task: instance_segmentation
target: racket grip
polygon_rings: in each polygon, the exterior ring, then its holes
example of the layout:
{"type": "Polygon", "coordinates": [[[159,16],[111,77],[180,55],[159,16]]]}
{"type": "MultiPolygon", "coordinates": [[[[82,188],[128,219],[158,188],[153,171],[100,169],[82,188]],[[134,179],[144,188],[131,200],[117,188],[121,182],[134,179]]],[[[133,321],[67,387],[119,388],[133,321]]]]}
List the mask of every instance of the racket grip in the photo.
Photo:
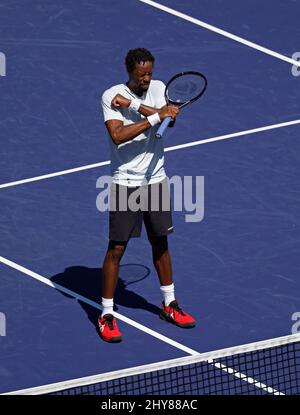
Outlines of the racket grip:
{"type": "Polygon", "coordinates": [[[171,117],[166,117],[162,122],[160,126],[155,135],[157,139],[158,138],[162,138],[163,135],[168,126],[172,119],[171,117]]]}

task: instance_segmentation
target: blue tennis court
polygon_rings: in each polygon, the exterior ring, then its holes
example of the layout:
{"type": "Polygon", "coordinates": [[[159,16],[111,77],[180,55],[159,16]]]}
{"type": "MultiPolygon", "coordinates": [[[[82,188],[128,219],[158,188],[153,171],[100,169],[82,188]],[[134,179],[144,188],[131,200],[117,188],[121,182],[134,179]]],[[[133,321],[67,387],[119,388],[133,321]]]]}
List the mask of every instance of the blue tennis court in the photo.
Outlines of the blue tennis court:
{"type": "Polygon", "coordinates": [[[299,112],[300,63],[293,56],[298,51],[300,3],[294,1],[264,0],[226,1],[216,0],[188,1],[90,0],[81,5],[68,0],[23,1],[2,0],[0,4],[0,51],[3,57],[0,84],[0,119],[2,156],[0,160],[0,311],[1,315],[0,346],[0,394],[120,370],[266,340],[291,335],[300,311],[299,250],[300,246],[299,185],[300,165],[299,112]],[[96,329],[101,302],[101,269],[108,242],[108,212],[99,212],[95,203],[100,190],[96,185],[98,178],[110,174],[108,137],[103,120],[100,102],[102,91],[127,79],[124,60],[127,50],[136,47],[148,48],[156,58],[153,78],[166,82],[177,72],[196,69],[208,77],[208,89],[200,100],[182,111],[174,127],[164,137],[166,170],[169,177],[204,177],[203,218],[197,222],[186,222],[186,210],[173,212],[174,232],[169,238],[177,298],[198,321],[193,330],[183,330],[160,319],[161,295],[145,230],[140,239],[132,239],[123,258],[115,300],[123,342],[109,345],[100,339],[96,329]]]}

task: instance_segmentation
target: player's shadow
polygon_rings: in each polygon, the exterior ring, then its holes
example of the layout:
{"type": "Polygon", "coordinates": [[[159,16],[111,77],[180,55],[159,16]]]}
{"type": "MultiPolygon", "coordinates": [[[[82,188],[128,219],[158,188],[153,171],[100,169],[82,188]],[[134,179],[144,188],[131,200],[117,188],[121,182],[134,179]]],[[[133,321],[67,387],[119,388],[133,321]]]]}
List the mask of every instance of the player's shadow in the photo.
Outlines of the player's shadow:
{"type": "MultiPolygon", "coordinates": [[[[98,325],[97,323],[100,310],[85,302],[84,299],[101,304],[102,292],[101,288],[102,268],[90,268],[82,266],[73,266],[65,269],[65,271],[50,278],[52,282],[69,290],[76,294],[76,296],[61,290],[60,287],[55,287],[62,292],[62,294],[71,299],[77,298],[78,302],[85,312],[88,318],[98,331],[98,325]]],[[[159,315],[160,311],[159,307],[150,303],[143,297],[128,288],[130,285],[145,279],[150,275],[150,271],[148,267],[138,264],[128,264],[120,266],[120,271],[117,288],[114,296],[115,310],[118,310],[117,304],[130,308],[146,310],[154,314],[159,315]]]]}

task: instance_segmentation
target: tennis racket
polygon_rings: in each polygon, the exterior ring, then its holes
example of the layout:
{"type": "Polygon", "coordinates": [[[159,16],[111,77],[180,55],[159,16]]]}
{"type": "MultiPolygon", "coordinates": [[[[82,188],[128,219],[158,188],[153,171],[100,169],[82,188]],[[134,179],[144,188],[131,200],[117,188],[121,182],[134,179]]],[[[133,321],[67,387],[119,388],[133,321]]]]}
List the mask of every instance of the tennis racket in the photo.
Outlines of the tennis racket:
{"type": "MultiPolygon", "coordinates": [[[[177,105],[180,109],[197,100],[203,95],[207,87],[207,80],[205,76],[199,72],[191,71],[187,71],[174,75],[168,82],[165,89],[165,97],[167,104],[177,105]]],[[[162,122],[159,128],[155,134],[156,138],[161,138],[168,126],[172,119],[171,117],[166,117],[162,122]]]]}

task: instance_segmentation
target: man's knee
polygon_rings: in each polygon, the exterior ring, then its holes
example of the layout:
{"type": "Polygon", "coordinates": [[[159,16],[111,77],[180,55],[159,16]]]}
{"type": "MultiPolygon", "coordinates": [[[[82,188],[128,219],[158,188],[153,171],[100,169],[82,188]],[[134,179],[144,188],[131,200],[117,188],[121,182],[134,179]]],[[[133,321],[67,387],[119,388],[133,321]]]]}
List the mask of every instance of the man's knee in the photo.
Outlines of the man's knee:
{"type": "Polygon", "coordinates": [[[109,244],[108,250],[108,254],[111,259],[111,260],[119,262],[121,259],[126,249],[127,243],[128,242],[124,242],[110,241],[109,244]]]}
{"type": "Polygon", "coordinates": [[[168,241],[167,236],[156,236],[152,234],[148,234],[148,239],[150,243],[152,246],[152,248],[157,250],[164,251],[168,249],[168,241]]]}

